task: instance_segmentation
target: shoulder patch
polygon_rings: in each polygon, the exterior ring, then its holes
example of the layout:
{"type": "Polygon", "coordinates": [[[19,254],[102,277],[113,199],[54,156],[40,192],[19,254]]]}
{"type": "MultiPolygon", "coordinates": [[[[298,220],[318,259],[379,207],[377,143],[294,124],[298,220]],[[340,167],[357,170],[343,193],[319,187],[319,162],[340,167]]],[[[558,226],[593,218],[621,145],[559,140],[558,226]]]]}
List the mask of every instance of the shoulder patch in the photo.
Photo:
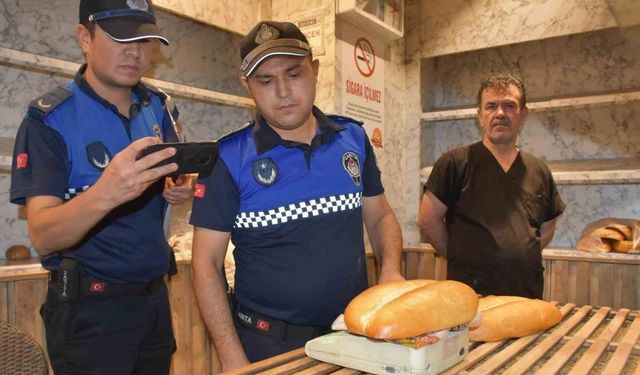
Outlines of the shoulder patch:
{"type": "Polygon", "coordinates": [[[32,101],[30,105],[31,108],[34,108],[45,114],[47,114],[51,112],[70,97],[72,96],[72,91],[65,86],[60,86],[55,88],[32,101]]]}
{"type": "Polygon", "coordinates": [[[363,126],[364,122],[345,116],[330,114],[332,115],[326,115],[328,118],[340,124],[347,123],[352,123],[361,126],[363,126]]]}
{"type": "Polygon", "coordinates": [[[253,126],[253,121],[250,122],[242,126],[237,129],[231,131],[224,135],[220,137],[215,141],[220,142],[221,142],[239,133],[252,126],[253,126]]]}
{"type": "Polygon", "coordinates": [[[141,86],[145,88],[157,96],[158,96],[164,101],[168,99],[170,100],[170,97],[166,92],[159,88],[155,87],[155,86],[145,82],[146,83],[141,84],[141,86]]]}

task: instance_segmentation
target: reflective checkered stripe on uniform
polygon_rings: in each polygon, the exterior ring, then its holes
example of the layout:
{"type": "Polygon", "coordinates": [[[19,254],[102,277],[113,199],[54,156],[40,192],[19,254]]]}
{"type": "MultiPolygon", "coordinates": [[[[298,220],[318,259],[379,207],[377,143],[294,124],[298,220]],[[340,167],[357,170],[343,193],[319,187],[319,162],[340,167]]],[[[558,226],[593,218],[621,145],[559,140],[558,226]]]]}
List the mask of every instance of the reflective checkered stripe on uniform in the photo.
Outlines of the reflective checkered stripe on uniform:
{"type": "Polygon", "coordinates": [[[78,188],[69,188],[65,193],[65,195],[64,200],[67,201],[84,192],[89,189],[92,185],[88,185],[78,188]]]}
{"type": "Polygon", "coordinates": [[[318,198],[302,202],[294,203],[265,211],[260,211],[242,212],[237,215],[234,228],[253,228],[266,227],[272,225],[276,225],[300,219],[319,216],[320,215],[356,209],[361,207],[361,202],[362,192],[318,198]]]}

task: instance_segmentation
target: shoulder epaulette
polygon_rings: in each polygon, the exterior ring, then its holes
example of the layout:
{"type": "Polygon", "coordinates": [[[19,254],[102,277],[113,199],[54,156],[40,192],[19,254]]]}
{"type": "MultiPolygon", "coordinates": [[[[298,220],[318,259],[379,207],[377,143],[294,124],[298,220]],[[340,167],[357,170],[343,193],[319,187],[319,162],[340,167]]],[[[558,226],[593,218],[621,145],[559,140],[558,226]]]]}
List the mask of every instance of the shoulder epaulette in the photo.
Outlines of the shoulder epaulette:
{"type": "Polygon", "coordinates": [[[216,141],[219,142],[223,141],[233,136],[234,135],[239,133],[251,126],[253,125],[253,121],[243,125],[242,126],[227,133],[218,138],[216,141]]]}
{"type": "Polygon", "coordinates": [[[330,119],[339,123],[344,123],[348,122],[356,124],[362,127],[364,123],[361,121],[345,116],[331,114],[329,115],[325,115],[330,119]]]}
{"type": "Polygon", "coordinates": [[[74,93],[65,86],[60,86],[55,88],[35,99],[31,102],[30,107],[36,109],[46,115],[53,111],[56,108],[67,100],[74,93]]]}
{"type": "Polygon", "coordinates": [[[155,87],[155,86],[145,82],[144,84],[140,84],[144,87],[161,98],[164,101],[171,98],[166,92],[159,88],[155,87]]]}

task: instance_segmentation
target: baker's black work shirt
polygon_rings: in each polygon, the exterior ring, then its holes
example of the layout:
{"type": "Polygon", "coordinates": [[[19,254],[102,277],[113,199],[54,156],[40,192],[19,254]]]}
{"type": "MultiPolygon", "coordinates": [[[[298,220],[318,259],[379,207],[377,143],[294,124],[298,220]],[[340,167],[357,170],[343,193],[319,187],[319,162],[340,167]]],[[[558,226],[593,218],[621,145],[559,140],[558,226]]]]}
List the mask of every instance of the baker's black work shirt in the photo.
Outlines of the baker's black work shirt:
{"type": "Polygon", "coordinates": [[[446,225],[448,232],[448,278],[466,283],[478,293],[484,295],[518,295],[533,298],[541,298],[543,289],[543,273],[540,231],[542,224],[557,217],[564,211],[565,205],[559,195],[550,171],[543,161],[527,153],[520,151],[509,170],[505,172],[493,155],[482,143],[478,143],[454,149],[446,153],[436,162],[425,187],[447,206],[446,225]]]}

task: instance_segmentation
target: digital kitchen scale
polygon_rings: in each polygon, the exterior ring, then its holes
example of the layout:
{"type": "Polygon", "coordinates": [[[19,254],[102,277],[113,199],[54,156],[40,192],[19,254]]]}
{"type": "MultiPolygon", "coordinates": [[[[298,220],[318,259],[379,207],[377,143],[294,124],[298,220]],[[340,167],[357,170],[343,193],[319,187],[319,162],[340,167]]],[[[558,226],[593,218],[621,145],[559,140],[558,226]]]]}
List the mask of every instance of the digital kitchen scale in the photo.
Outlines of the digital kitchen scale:
{"type": "Polygon", "coordinates": [[[463,360],[467,356],[469,346],[468,329],[465,328],[461,330],[451,331],[436,343],[416,349],[400,344],[378,340],[374,340],[361,336],[354,335],[344,331],[340,331],[318,337],[306,343],[305,352],[307,356],[322,361],[378,375],[389,375],[408,374],[412,375],[437,374],[463,360]]]}

